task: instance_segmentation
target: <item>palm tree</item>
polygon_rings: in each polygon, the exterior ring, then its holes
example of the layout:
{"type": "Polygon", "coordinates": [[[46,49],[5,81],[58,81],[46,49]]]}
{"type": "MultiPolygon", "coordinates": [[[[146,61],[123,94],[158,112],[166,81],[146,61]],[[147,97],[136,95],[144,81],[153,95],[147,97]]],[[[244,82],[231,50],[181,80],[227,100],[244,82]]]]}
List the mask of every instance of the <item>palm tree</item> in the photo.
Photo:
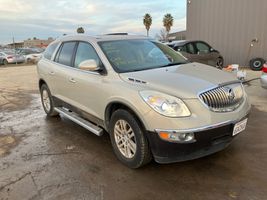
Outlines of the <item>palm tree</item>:
{"type": "Polygon", "coordinates": [[[173,16],[172,15],[168,13],[168,14],[165,15],[163,19],[163,26],[165,27],[167,34],[167,38],[168,36],[170,31],[172,26],[173,26],[173,16]]]}
{"type": "Polygon", "coordinates": [[[147,36],[149,36],[149,31],[152,24],[152,18],[150,14],[146,13],[144,17],[143,18],[143,24],[144,24],[147,31],[147,36]]]}
{"type": "Polygon", "coordinates": [[[84,27],[79,27],[78,26],[77,31],[78,34],[83,33],[85,32],[83,28],[84,27]]]}

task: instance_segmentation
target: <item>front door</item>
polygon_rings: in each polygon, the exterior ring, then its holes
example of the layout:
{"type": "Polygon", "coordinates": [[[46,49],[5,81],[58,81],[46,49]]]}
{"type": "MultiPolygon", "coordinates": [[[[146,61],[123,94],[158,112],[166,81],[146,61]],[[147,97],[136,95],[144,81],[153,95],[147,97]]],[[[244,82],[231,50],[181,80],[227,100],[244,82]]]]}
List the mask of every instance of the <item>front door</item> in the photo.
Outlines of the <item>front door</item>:
{"type": "Polygon", "coordinates": [[[70,91],[67,95],[69,100],[70,98],[75,106],[86,112],[98,118],[101,118],[100,114],[105,106],[104,105],[104,100],[108,94],[105,92],[108,84],[105,80],[105,76],[98,72],[86,71],[79,68],[80,63],[86,60],[95,60],[98,66],[102,67],[102,63],[95,50],[93,46],[86,42],[79,42],[73,64],[72,72],[68,74],[68,87],[70,91]]]}

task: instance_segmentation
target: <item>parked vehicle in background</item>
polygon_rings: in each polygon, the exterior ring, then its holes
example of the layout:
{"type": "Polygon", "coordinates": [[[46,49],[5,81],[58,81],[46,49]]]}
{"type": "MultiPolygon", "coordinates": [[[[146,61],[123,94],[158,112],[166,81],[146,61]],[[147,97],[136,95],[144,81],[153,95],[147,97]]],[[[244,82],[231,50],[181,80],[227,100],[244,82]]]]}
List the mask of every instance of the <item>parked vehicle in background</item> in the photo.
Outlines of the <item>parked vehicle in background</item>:
{"type": "Polygon", "coordinates": [[[4,51],[0,52],[0,57],[3,57],[2,64],[6,65],[9,64],[17,63],[21,63],[25,62],[25,57],[22,55],[14,53],[14,52],[13,52],[4,51]]]}
{"type": "Polygon", "coordinates": [[[26,48],[28,49],[20,49],[19,48],[18,53],[25,56],[25,62],[28,63],[36,63],[41,59],[42,55],[42,50],[40,49],[26,48]]]}
{"type": "Polygon", "coordinates": [[[251,58],[249,65],[250,63],[250,68],[255,71],[258,71],[262,70],[263,66],[264,65],[266,61],[262,58],[253,58],[252,60],[251,58]]]}
{"type": "Polygon", "coordinates": [[[263,88],[267,89],[267,66],[266,62],[263,66],[262,71],[261,80],[261,84],[263,88]]]}
{"type": "Polygon", "coordinates": [[[213,66],[218,68],[221,69],[223,68],[224,61],[223,57],[220,53],[220,52],[212,48],[210,45],[203,41],[196,41],[183,40],[179,41],[174,41],[166,44],[170,47],[179,52],[184,56],[191,62],[197,62],[213,66]]]}
{"type": "Polygon", "coordinates": [[[42,104],[45,112],[50,117],[60,114],[82,126],[98,136],[102,135],[105,131],[109,133],[114,152],[118,159],[128,167],[137,168],[147,163],[153,158],[160,163],[169,163],[194,159],[212,154],[226,148],[239,133],[245,130],[249,112],[251,107],[242,83],[231,74],[200,63],[190,63],[180,54],[160,42],[141,36],[119,35],[107,35],[94,37],[83,35],[61,37],[50,44],[46,50],[42,59],[38,62],[39,86],[42,104]]]}
{"type": "Polygon", "coordinates": [[[5,64],[3,62],[5,57],[2,55],[0,55],[0,65],[1,65],[5,64]]]}

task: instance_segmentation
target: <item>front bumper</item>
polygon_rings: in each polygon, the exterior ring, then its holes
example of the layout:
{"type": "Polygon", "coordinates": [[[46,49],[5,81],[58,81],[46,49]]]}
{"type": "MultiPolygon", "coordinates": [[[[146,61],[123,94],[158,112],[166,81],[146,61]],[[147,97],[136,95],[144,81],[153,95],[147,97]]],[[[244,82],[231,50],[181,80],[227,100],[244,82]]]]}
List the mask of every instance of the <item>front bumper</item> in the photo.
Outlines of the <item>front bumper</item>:
{"type": "MultiPolygon", "coordinates": [[[[235,136],[232,136],[234,126],[235,122],[230,123],[221,124],[221,126],[218,125],[212,128],[210,127],[206,129],[199,129],[198,133],[194,131],[195,135],[196,142],[192,143],[174,143],[162,140],[156,132],[148,132],[147,135],[152,153],[156,162],[161,163],[168,163],[185,161],[194,159],[209,155],[217,152],[222,150],[227,147],[235,136]]],[[[242,119],[248,118],[247,116],[242,119]]]]}

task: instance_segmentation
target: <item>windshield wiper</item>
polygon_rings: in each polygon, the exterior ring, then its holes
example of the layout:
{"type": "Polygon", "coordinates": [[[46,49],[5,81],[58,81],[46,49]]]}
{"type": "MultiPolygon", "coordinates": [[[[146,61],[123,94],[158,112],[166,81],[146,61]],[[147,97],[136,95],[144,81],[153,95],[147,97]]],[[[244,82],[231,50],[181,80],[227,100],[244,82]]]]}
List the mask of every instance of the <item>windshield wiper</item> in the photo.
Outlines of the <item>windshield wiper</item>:
{"type": "Polygon", "coordinates": [[[157,67],[160,68],[172,66],[184,64],[188,63],[186,62],[174,62],[176,63],[171,63],[157,67]]]}

